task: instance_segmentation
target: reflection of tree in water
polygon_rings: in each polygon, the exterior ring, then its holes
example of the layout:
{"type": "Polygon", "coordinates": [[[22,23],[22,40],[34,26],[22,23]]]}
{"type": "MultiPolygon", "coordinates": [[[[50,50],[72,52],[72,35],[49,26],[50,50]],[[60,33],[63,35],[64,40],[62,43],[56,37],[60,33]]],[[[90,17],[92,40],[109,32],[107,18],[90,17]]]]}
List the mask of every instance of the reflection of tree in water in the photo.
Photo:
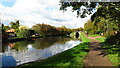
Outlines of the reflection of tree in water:
{"type": "Polygon", "coordinates": [[[10,49],[15,49],[16,51],[20,51],[27,50],[28,43],[29,44],[35,43],[34,42],[34,40],[23,40],[25,41],[20,41],[15,43],[15,46],[10,49]]]}
{"type": "Polygon", "coordinates": [[[30,44],[31,44],[33,48],[40,49],[48,48],[49,47],[55,44],[56,43],[60,44],[64,44],[67,42],[65,41],[70,41],[71,39],[70,38],[56,37],[48,37],[44,38],[39,38],[30,40],[26,40],[13,43],[7,43],[3,44],[2,51],[3,52],[7,50],[5,49],[9,49],[6,47],[10,46],[12,51],[14,49],[17,51],[24,51],[22,50],[26,51],[27,50],[27,46],[30,44]]]}
{"type": "Polygon", "coordinates": [[[42,49],[47,48],[51,46],[56,43],[64,44],[65,42],[71,40],[66,38],[54,37],[55,38],[51,37],[46,37],[48,38],[42,38],[36,39],[34,44],[32,44],[33,47],[37,49],[42,49]]]}
{"type": "Polygon", "coordinates": [[[60,38],[59,36],[59,41],[58,39],[57,43],[64,44],[68,41],[72,40],[70,39],[72,38],[60,38]]]}
{"type": "Polygon", "coordinates": [[[8,43],[3,43],[2,46],[2,52],[5,52],[8,46],[8,43]]]}

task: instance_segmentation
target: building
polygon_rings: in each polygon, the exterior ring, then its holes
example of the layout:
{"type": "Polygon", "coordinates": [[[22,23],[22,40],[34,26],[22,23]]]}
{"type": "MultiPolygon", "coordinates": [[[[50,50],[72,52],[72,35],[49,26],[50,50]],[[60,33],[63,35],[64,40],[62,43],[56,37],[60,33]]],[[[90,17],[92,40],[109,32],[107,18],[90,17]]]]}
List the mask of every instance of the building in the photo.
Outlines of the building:
{"type": "Polygon", "coordinates": [[[4,31],[7,32],[9,37],[12,38],[10,37],[15,37],[15,29],[9,29],[4,31]]]}

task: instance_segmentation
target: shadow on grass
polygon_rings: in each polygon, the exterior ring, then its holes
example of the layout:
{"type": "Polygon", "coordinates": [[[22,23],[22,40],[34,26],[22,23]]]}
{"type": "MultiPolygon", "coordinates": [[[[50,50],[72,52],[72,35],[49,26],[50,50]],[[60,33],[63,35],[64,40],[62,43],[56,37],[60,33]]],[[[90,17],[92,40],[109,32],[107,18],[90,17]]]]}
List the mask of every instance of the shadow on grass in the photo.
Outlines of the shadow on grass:
{"type": "Polygon", "coordinates": [[[105,50],[103,52],[107,54],[118,54],[120,51],[120,45],[116,45],[108,44],[104,42],[100,43],[103,44],[101,46],[103,47],[101,48],[105,50]]]}
{"type": "Polygon", "coordinates": [[[102,50],[100,54],[97,55],[101,55],[104,56],[102,57],[107,56],[110,61],[111,61],[113,65],[118,67],[119,68],[120,66],[119,58],[120,52],[120,33],[117,34],[112,36],[105,37],[97,38],[95,39],[97,40],[102,43],[100,43],[102,50]]]}
{"type": "Polygon", "coordinates": [[[89,42],[84,42],[86,43],[81,43],[73,48],[63,52],[55,55],[46,59],[43,59],[43,60],[32,63],[30,63],[19,66],[17,67],[24,67],[33,66],[48,67],[48,66],[53,67],[58,67],[73,68],[79,68],[83,67],[83,61],[85,57],[89,50],[88,49],[89,42]]]}
{"type": "Polygon", "coordinates": [[[120,54],[120,45],[114,45],[103,42],[104,43],[101,43],[104,50],[102,53],[102,54],[107,55],[109,59],[112,63],[114,65],[118,67],[119,68],[120,66],[119,56],[120,54]]]}
{"type": "Polygon", "coordinates": [[[107,54],[118,54],[120,51],[120,33],[117,34],[112,36],[107,37],[105,41],[101,43],[103,48],[105,49],[107,50],[105,50],[107,54]]]}

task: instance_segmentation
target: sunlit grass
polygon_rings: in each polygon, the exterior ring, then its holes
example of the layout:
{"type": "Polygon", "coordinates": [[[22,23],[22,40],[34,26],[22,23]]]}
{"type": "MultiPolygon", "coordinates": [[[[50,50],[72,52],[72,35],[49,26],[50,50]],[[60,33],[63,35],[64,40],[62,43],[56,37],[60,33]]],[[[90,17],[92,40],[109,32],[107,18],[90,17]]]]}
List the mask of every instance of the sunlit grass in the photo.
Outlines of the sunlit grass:
{"type": "Polygon", "coordinates": [[[94,34],[96,35],[89,35],[87,36],[92,37],[101,36],[99,34],[94,34]]]}
{"type": "Polygon", "coordinates": [[[102,37],[98,38],[94,38],[100,42],[104,42],[106,38],[105,37],[102,37]]]}
{"type": "Polygon", "coordinates": [[[76,32],[72,32],[71,34],[70,32],[70,37],[73,38],[74,38],[74,33],[76,32]]]}
{"type": "Polygon", "coordinates": [[[118,54],[109,54],[108,57],[110,61],[111,61],[113,65],[118,66],[120,63],[119,62],[119,58],[118,54]]]}
{"type": "Polygon", "coordinates": [[[88,37],[85,37],[83,32],[81,32],[80,36],[81,38],[83,43],[88,42],[90,42],[90,39],[86,38],[88,37]]]}
{"type": "Polygon", "coordinates": [[[102,43],[103,46],[101,47],[105,48],[105,52],[106,52],[109,59],[114,66],[118,66],[120,64],[118,60],[119,60],[119,55],[118,57],[119,51],[119,47],[120,45],[109,45],[111,44],[102,43]]]}

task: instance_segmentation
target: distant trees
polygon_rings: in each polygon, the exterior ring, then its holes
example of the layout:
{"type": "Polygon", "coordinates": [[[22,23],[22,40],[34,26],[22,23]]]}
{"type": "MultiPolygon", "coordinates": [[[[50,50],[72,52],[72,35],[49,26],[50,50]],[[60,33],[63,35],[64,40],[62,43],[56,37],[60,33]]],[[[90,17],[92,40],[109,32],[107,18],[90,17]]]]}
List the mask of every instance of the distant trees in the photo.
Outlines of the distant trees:
{"type": "Polygon", "coordinates": [[[23,38],[31,37],[33,35],[33,31],[31,30],[26,26],[20,26],[18,29],[17,33],[16,33],[18,37],[23,38]]]}
{"type": "Polygon", "coordinates": [[[69,34],[73,31],[71,29],[64,27],[66,26],[60,26],[62,27],[57,27],[58,33],[58,35],[64,35],[69,34]]]}
{"type": "Polygon", "coordinates": [[[16,22],[10,22],[10,26],[2,24],[2,26],[1,24],[2,29],[7,30],[13,28],[14,29],[18,29],[18,28],[20,25],[19,20],[14,21],[16,22]]]}
{"type": "Polygon", "coordinates": [[[9,26],[5,26],[3,23],[1,26],[1,29],[7,30],[11,28],[9,26]]]}
{"type": "Polygon", "coordinates": [[[66,28],[65,26],[59,27],[52,26],[47,24],[37,24],[32,27],[32,28],[35,32],[36,34],[41,35],[65,35],[70,32],[70,29],[66,28]]]}
{"type": "Polygon", "coordinates": [[[55,31],[56,33],[56,28],[53,26],[46,24],[37,24],[32,27],[35,32],[36,33],[40,35],[54,35],[55,31]]]}
{"type": "Polygon", "coordinates": [[[84,30],[81,26],[80,28],[75,29],[78,31],[83,31],[84,30]]]}
{"type": "Polygon", "coordinates": [[[16,20],[16,22],[10,22],[11,28],[15,29],[19,29],[18,28],[20,25],[19,20],[16,20]]]}
{"type": "Polygon", "coordinates": [[[6,30],[10,29],[10,27],[8,26],[4,26],[3,29],[6,30]]]}
{"type": "Polygon", "coordinates": [[[65,37],[66,34],[70,34],[70,33],[72,30],[65,27],[66,26],[57,27],[46,24],[36,24],[31,27],[33,28],[29,28],[26,26],[20,26],[19,20],[15,21],[17,22],[10,22],[10,27],[8,26],[4,26],[4,24],[1,25],[1,27],[4,31],[5,33],[5,30],[13,28],[14,30],[15,28],[15,33],[14,33],[17,37],[22,38],[26,38],[34,36],[38,35],[37,36],[43,35],[41,36],[56,36],[57,34],[57,36],[61,35],[59,36],[64,35],[65,37]]]}

